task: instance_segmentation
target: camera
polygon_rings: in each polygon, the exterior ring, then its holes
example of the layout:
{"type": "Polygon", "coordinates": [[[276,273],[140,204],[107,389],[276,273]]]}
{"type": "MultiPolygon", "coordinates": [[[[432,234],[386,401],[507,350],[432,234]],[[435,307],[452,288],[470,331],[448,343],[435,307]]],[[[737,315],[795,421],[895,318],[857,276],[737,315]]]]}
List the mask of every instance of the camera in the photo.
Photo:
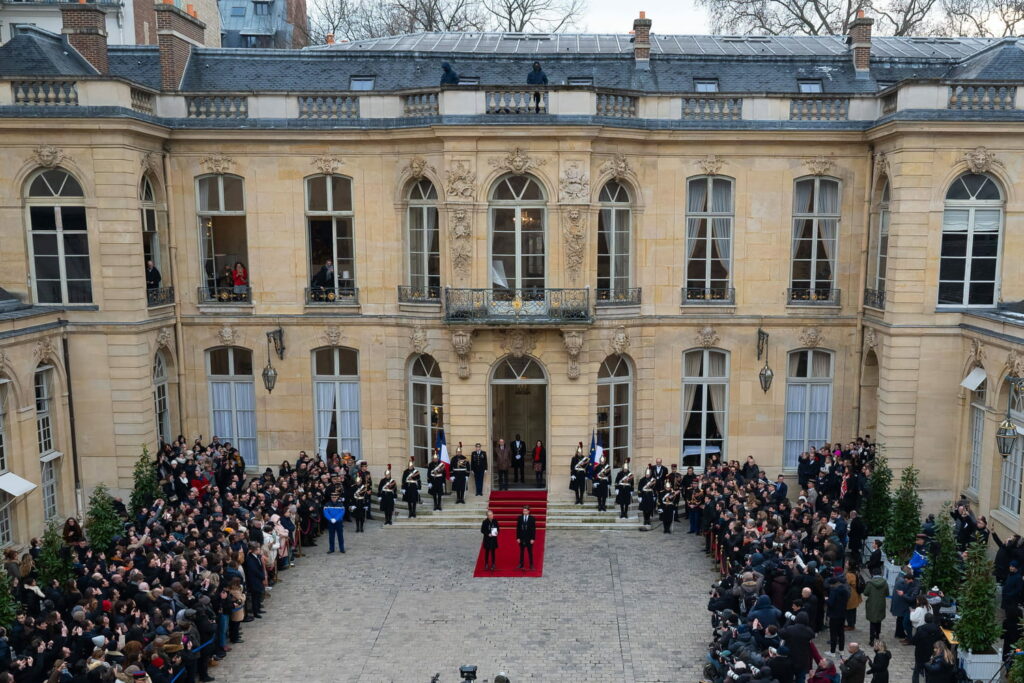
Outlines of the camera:
{"type": "Polygon", "coordinates": [[[462,680],[471,681],[476,680],[477,676],[477,666],[473,665],[465,665],[460,667],[459,672],[462,680]]]}

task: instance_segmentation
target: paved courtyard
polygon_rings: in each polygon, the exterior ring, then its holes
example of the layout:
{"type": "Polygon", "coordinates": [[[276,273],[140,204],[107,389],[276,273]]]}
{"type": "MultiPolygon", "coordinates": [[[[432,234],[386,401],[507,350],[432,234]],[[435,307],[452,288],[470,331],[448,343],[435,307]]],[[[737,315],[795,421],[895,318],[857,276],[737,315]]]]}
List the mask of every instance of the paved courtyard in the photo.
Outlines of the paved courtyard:
{"type": "MultiPolygon", "coordinates": [[[[549,530],[542,579],[473,579],[472,572],[480,542],[476,531],[386,528],[370,521],[365,534],[346,533],[347,554],[326,555],[326,539],[288,571],[273,592],[263,619],[243,625],[244,640],[212,673],[221,681],[346,681],[426,683],[438,672],[442,683],[459,680],[459,665],[476,664],[480,681],[491,681],[498,672],[506,672],[512,681],[665,682],[695,683],[699,681],[710,628],[706,606],[708,585],[716,578],[695,537],[682,534],[549,530]]],[[[891,680],[909,680],[910,649],[896,645],[891,680]]],[[[863,619],[851,637],[866,642],[863,619]]],[[[893,622],[887,619],[883,636],[890,636],[893,622]]],[[[827,650],[827,638],[818,635],[818,645],[827,650]]]]}

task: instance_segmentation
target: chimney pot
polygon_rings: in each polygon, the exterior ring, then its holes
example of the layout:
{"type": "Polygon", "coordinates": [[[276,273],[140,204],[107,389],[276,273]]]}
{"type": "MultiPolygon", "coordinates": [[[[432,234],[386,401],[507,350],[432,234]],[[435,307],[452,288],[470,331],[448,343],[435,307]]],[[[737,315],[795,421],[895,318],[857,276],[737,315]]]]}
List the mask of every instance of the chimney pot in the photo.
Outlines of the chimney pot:
{"type": "Polygon", "coordinates": [[[635,19],[633,25],[633,49],[635,61],[643,65],[647,65],[650,57],[650,42],[649,37],[652,24],[652,20],[646,18],[646,12],[641,11],[639,18],[635,19]]]}
{"type": "Polygon", "coordinates": [[[326,44],[331,45],[329,44],[334,44],[335,42],[334,34],[330,33],[326,35],[326,44]]]}
{"type": "Polygon", "coordinates": [[[646,18],[646,12],[644,11],[640,11],[639,16],[639,18],[643,19],[646,18]]]}
{"type": "Polygon", "coordinates": [[[849,33],[849,43],[851,47],[851,52],[856,72],[863,77],[870,71],[871,43],[873,18],[865,17],[863,11],[859,11],[856,19],[850,24],[849,33]]]}

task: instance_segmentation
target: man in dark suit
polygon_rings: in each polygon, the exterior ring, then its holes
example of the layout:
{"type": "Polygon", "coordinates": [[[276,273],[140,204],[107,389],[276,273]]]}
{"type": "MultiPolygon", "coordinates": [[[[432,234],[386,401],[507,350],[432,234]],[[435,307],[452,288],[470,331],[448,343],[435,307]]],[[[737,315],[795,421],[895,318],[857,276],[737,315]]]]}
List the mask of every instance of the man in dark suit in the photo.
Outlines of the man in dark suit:
{"type": "Polygon", "coordinates": [[[473,473],[476,492],[475,496],[482,496],[483,492],[484,480],[487,469],[487,455],[486,451],[481,450],[481,443],[475,443],[475,450],[471,453],[470,462],[470,468],[473,473]]]}
{"type": "Polygon", "coordinates": [[[536,535],[536,519],[530,515],[530,507],[524,506],[522,515],[517,519],[516,532],[516,537],[520,547],[519,562],[518,569],[524,569],[523,563],[524,555],[524,551],[529,554],[530,566],[530,570],[534,570],[534,563],[533,546],[536,535]]]}
{"type": "Polygon", "coordinates": [[[265,590],[266,573],[260,544],[255,542],[249,542],[249,550],[244,559],[244,571],[247,590],[250,596],[252,604],[251,616],[255,618],[262,618],[260,614],[265,590]]]}
{"type": "Polygon", "coordinates": [[[873,577],[874,575],[882,575],[883,560],[882,557],[881,540],[875,539],[872,543],[872,549],[866,566],[873,577]]]}
{"type": "Polygon", "coordinates": [[[668,475],[668,469],[662,465],[662,458],[658,458],[655,465],[652,469],[652,475],[655,479],[657,483],[656,484],[655,489],[660,492],[663,488],[664,482],[668,475]]]}
{"type": "Polygon", "coordinates": [[[510,448],[503,439],[499,439],[495,449],[495,464],[498,476],[498,490],[508,490],[508,471],[511,466],[511,459],[510,448]]]}
{"type": "Polygon", "coordinates": [[[525,482],[525,443],[521,438],[519,434],[516,434],[514,439],[510,445],[510,451],[512,458],[512,463],[514,482],[525,482]]]}

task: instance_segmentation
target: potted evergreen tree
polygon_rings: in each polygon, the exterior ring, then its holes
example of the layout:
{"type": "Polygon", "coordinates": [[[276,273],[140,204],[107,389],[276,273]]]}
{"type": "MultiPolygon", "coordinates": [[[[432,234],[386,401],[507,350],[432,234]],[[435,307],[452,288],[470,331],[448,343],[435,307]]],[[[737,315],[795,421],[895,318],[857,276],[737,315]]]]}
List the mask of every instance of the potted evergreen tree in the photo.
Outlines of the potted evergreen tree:
{"type": "Polygon", "coordinates": [[[94,549],[105,553],[109,551],[114,539],[122,535],[124,531],[124,524],[114,506],[114,502],[105,485],[100,483],[95,488],[90,498],[84,529],[91,545],[94,549]]]}
{"type": "Polygon", "coordinates": [[[134,515],[139,513],[142,508],[148,508],[160,495],[160,489],[154,464],[150,457],[147,446],[143,445],[141,454],[134,466],[133,475],[134,486],[130,496],[129,505],[130,512],[134,515]]]}
{"type": "MultiPolygon", "coordinates": [[[[1012,663],[1007,673],[1007,679],[1008,683],[1024,683],[1024,656],[1013,656],[1012,663]]],[[[1024,635],[1013,644],[1014,651],[1024,651],[1024,635]]],[[[1024,628],[1024,619],[1021,625],[1024,628]]]]}
{"type": "Polygon", "coordinates": [[[886,530],[884,547],[887,557],[885,568],[885,574],[891,590],[900,572],[900,568],[905,566],[913,553],[916,537],[921,528],[920,517],[922,502],[918,492],[918,470],[912,466],[904,469],[901,475],[900,485],[892,499],[891,512],[886,530]]]}
{"type": "Polygon", "coordinates": [[[962,578],[961,561],[950,515],[950,503],[943,505],[942,512],[936,523],[934,537],[931,549],[928,555],[928,562],[924,571],[924,591],[936,585],[947,598],[956,600],[962,578]]]}
{"type": "Polygon", "coordinates": [[[61,530],[55,520],[50,520],[47,524],[43,537],[39,555],[36,566],[40,583],[48,586],[54,579],[63,587],[66,582],[74,578],[74,573],[70,549],[64,545],[61,530]]]}
{"type": "Polygon", "coordinates": [[[14,597],[12,591],[11,581],[5,573],[0,579],[0,626],[10,629],[13,623],[15,622],[20,604],[14,597]]]}
{"type": "Polygon", "coordinates": [[[884,542],[884,537],[891,513],[892,496],[890,491],[893,475],[885,457],[880,453],[874,457],[871,466],[871,471],[867,478],[865,494],[862,500],[861,514],[868,532],[864,548],[864,556],[861,560],[866,560],[873,547],[873,541],[877,539],[884,542]]]}
{"type": "Polygon", "coordinates": [[[1002,629],[996,614],[996,586],[993,563],[988,557],[984,543],[975,541],[968,546],[958,607],[959,617],[955,627],[955,634],[959,644],[960,662],[969,679],[989,681],[999,672],[1003,656],[993,645],[1002,637],[1002,629]]]}

